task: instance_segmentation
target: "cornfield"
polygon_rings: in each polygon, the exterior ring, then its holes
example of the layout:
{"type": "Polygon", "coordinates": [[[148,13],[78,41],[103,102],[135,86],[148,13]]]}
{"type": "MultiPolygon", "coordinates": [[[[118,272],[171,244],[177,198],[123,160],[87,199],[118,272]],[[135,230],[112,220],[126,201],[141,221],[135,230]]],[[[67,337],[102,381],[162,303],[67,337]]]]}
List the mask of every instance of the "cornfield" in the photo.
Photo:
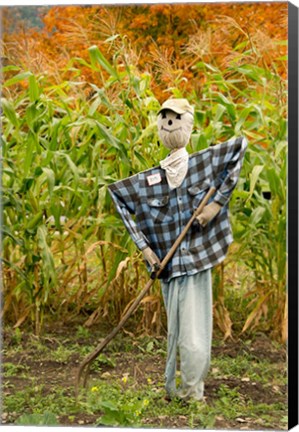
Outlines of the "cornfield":
{"type": "MultiPolygon", "coordinates": [[[[225,62],[215,62],[209,52],[199,50],[200,43],[209,48],[209,31],[185,45],[181,54],[193,59],[191,66],[193,88],[180,71],[179,66],[160,51],[160,62],[148,69],[137,61],[126,38],[118,34],[110,34],[108,42],[109,50],[103,50],[99,44],[89,45],[86,56],[69,58],[65,67],[59,70],[59,80],[53,78],[53,73],[37,71],[24,63],[10,62],[3,67],[2,114],[2,185],[3,229],[2,250],[3,272],[3,312],[5,320],[18,327],[26,323],[33,325],[37,334],[41,333],[45,317],[72,321],[80,316],[88,327],[104,319],[113,325],[118,322],[124,310],[145,284],[148,277],[140,252],[135,248],[114,208],[107,190],[110,183],[156,165],[168,152],[159,144],[156,127],[156,114],[162,101],[156,85],[166,85],[162,73],[168,73],[165,96],[187,97],[195,109],[195,125],[188,151],[193,152],[238,135],[247,136],[249,145],[240,179],[230,204],[231,218],[235,241],[224,264],[214,270],[214,309],[215,323],[227,338],[234,333],[234,306],[230,297],[237,296],[242,304],[242,326],[237,331],[246,332],[260,329],[272,333],[275,338],[286,340],[287,305],[286,292],[286,236],[287,126],[286,100],[287,82],[281,69],[286,59],[280,57],[268,62],[252,36],[222,17],[222,23],[226,30],[237,32],[238,40],[225,62]],[[95,78],[86,82],[86,76],[95,78]]],[[[166,324],[158,282],[145,299],[133,320],[138,331],[160,334],[166,324]]],[[[285,48],[287,42],[280,40],[276,46],[285,48]]]]}

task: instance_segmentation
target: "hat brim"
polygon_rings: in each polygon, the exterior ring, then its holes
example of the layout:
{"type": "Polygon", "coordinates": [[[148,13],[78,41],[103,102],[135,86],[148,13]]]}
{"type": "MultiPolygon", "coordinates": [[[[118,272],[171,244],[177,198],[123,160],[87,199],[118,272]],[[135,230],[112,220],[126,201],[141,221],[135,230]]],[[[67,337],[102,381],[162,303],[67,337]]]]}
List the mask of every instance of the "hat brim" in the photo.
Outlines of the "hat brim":
{"type": "Polygon", "coordinates": [[[178,107],[168,106],[163,106],[158,112],[158,116],[162,111],[169,110],[175,112],[176,114],[180,114],[181,115],[188,112],[189,113],[192,115],[194,115],[194,111],[193,113],[192,109],[183,109],[178,107]]]}
{"type": "Polygon", "coordinates": [[[168,110],[172,111],[178,114],[184,114],[185,112],[189,112],[191,111],[180,109],[182,108],[174,107],[162,107],[158,112],[159,115],[162,111],[168,110]]]}

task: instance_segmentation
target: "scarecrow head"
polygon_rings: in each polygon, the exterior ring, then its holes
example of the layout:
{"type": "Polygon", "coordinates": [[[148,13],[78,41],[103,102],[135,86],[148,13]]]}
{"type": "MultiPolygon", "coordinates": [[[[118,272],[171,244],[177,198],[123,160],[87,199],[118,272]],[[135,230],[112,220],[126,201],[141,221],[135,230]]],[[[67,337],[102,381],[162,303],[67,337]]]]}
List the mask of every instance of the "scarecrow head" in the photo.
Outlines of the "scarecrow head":
{"type": "Polygon", "coordinates": [[[159,136],[165,146],[170,149],[174,150],[185,147],[188,143],[190,138],[193,127],[193,118],[194,110],[193,108],[186,99],[169,99],[164,102],[161,109],[158,114],[158,119],[157,123],[159,136]]]}

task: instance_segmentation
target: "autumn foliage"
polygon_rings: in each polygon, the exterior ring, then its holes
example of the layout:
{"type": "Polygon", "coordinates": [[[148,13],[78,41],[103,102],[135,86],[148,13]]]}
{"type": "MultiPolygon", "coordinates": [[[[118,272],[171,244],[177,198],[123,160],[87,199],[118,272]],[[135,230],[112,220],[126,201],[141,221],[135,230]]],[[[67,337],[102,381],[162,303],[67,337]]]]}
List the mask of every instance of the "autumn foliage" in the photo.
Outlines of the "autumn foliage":
{"type": "Polygon", "coordinates": [[[89,81],[99,85],[103,77],[81,64],[76,64],[73,59],[80,58],[87,61],[89,57],[88,48],[95,44],[109,60],[116,56],[120,70],[130,64],[135,64],[135,74],[147,72],[155,78],[152,82],[152,89],[161,102],[169,96],[169,89],[175,86],[185,93],[194,89],[199,94],[206,77],[194,66],[200,61],[205,61],[218,67],[226,68],[232,63],[251,63],[272,69],[274,62],[280,75],[286,78],[286,45],[281,42],[287,40],[287,2],[263,3],[249,3],[169,4],[122,6],[52,6],[43,17],[44,26],[43,30],[25,29],[19,20],[14,23],[15,31],[9,34],[5,30],[13,19],[13,9],[4,9],[4,57],[9,63],[20,65],[38,74],[48,73],[55,84],[65,78],[76,79],[85,82],[87,92],[89,81]]]}

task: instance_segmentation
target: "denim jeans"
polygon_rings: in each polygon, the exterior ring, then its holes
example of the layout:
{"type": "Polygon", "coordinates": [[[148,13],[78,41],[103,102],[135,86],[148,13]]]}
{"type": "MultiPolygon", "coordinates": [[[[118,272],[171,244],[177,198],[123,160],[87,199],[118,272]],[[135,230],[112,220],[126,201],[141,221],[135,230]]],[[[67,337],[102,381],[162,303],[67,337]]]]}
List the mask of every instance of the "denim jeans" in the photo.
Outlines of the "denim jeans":
{"type": "Polygon", "coordinates": [[[183,276],[172,279],[167,283],[161,281],[162,292],[167,314],[167,326],[168,330],[167,345],[167,357],[165,374],[166,380],[166,390],[169,396],[173,397],[177,396],[183,399],[187,399],[192,398],[198,400],[203,399],[204,389],[204,382],[210,365],[212,332],[212,295],[211,270],[209,269],[191,276],[183,276]],[[177,391],[176,384],[177,354],[177,348],[179,348],[180,360],[181,382],[181,386],[177,391]]]}

